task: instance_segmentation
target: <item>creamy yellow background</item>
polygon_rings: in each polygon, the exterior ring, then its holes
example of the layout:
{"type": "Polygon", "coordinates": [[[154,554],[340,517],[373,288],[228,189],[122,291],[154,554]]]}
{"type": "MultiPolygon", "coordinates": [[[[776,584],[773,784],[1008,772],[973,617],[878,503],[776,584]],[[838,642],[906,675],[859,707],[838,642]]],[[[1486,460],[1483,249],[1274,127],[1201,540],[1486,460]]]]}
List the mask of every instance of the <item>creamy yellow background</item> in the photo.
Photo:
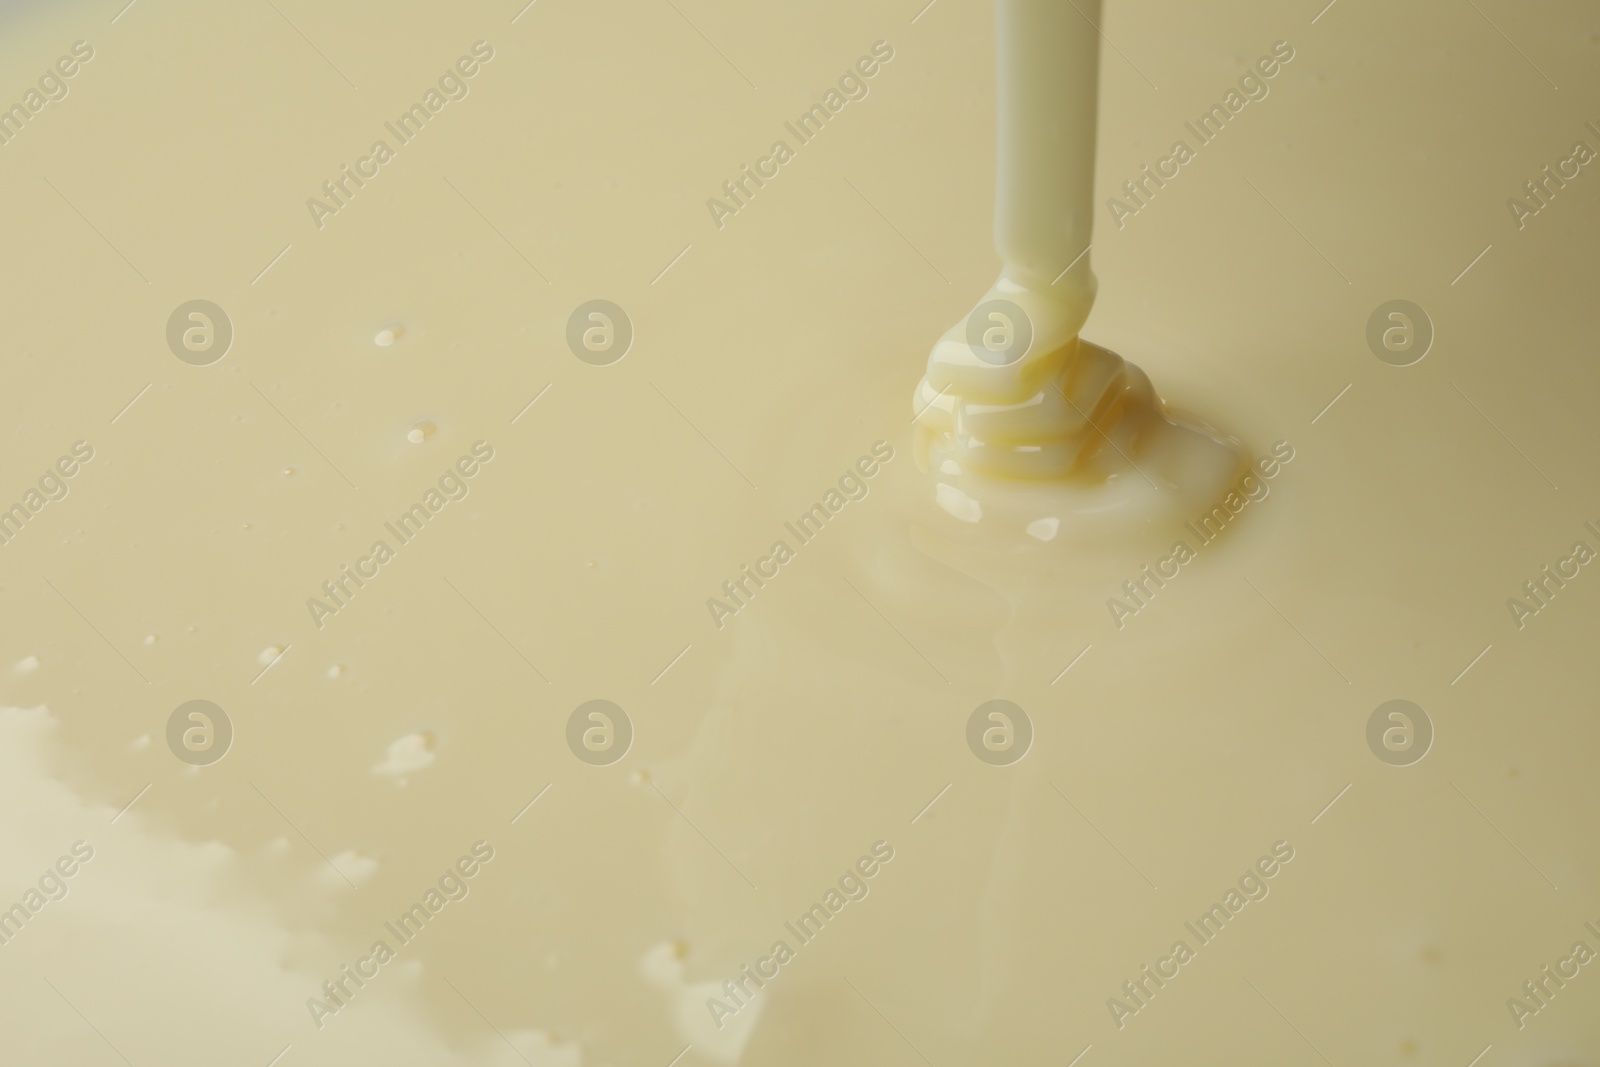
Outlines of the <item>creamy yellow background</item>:
{"type": "Polygon", "coordinates": [[[993,70],[989,5],[568,3],[432,5],[138,2],[11,9],[0,35],[0,102],[10,103],[79,38],[96,49],[69,89],[1,150],[0,501],[9,505],[80,438],[96,456],[0,555],[4,831],[0,902],[14,901],[79,838],[97,854],[0,954],[0,1021],[9,1063],[111,1064],[312,1063],[915,1064],[1082,1063],[1468,1064],[1566,1067],[1600,1056],[1600,980],[1589,967],[1519,1033],[1504,1002],[1598,922],[1592,568],[1518,632],[1504,602],[1600,519],[1594,464],[1596,176],[1590,167],[1519,233],[1504,201],[1600,122],[1600,20],[1582,3],[1337,4],[1108,4],[1098,174],[1102,198],[1158,155],[1278,39],[1296,60],[1124,230],[1097,222],[1098,302],[1084,334],[1141,364],[1166,396],[1240,436],[1252,456],[1285,439],[1297,450],[1269,497],[1118,632],[1104,600],[1165,546],[1036,554],[1041,579],[958,577],[908,547],[928,504],[909,449],[908,398],[930,344],[992,281],[993,70]],[[692,985],[731,977],[879,838],[897,856],[773,984],[749,1033],[709,1036],[692,985]],[[898,453],[858,501],[719,632],[703,603],[881,437],[898,453]],[[320,631],[303,603],[480,438],[496,450],[470,489],[320,631]],[[399,959],[319,1031],[304,1002],[480,838],[497,856],[399,959]],[[1297,857],[1201,956],[1119,1032],[1104,1004],[1279,838],[1297,857]],[[703,204],[881,38],[896,54],[855,102],[719,232],[703,204]],[[496,57],[343,211],[316,230],[304,202],[481,38],[496,57]],[[993,769],[966,751],[967,714],[997,695],[1027,708],[1038,734],[1022,763],[993,769]],[[165,749],[166,717],[195,697],[221,704],[237,730],[226,759],[194,771],[165,749]],[[1399,296],[1426,308],[1438,335],[1422,363],[1394,369],[1366,350],[1367,315],[1399,296]],[[1367,715],[1396,696],[1420,703],[1438,731],[1426,760],[1394,769],[1366,749],[1367,715]],[[586,767],[563,742],[571,709],[600,696],[626,708],[637,736],[619,764],[586,767]],[[566,350],[567,315],[593,297],[620,303],[637,330],[625,360],[592,368],[566,350]],[[220,363],[192,368],[166,350],[167,315],[195,297],[226,308],[236,339],[220,363]],[[431,733],[436,762],[396,780],[373,772],[397,738],[431,733]]]}

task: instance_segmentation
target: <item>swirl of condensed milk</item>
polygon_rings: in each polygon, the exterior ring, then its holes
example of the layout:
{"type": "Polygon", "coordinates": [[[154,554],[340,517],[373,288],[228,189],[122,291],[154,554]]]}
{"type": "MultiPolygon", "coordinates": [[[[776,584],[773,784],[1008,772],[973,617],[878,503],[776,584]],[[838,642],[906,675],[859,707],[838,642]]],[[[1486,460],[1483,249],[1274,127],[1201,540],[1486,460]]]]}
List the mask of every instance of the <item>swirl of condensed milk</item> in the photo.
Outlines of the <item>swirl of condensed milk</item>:
{"type": "Polygon", "coordinates": [[[1099,40],[1095,27],[1101,0],[1062,5],[1058,0],[996,0],[997,84],[997,174],[994,240],[1004,265],[1000,278],[964,321],[945,332],[928,357],[926,372],[913,398],[917,462],[946,484],[980,478],[1030,482],[1073,482],[1089,488],[1134,471],[1156,491],[1191,488],[1196,478],[1209,482],[1232,463],[1227,443],[1203,427],[1186,425],[1168,416],[1144,371],[1111,352],[1079,338],[1097,290],[1088,255],[1092,237],[1099,40]]]}
{"type": "Polygon", "coordinates": [[[1140,369],[1107,350],[1078,338],[1077,329],[1087,309],[1088,294],[1073,302],[1042,296],[1007,278],[999,280],[973,314],[986,314],[997,326],[968,320],[950,328],[934,347],[912,403],[918,429],[918,454],[929,469],[949,474],[970,472],[994,477],[1033,480],[1058,480],[1081,476],[1102,480],[1136,445],[1141,426],[1160,415],[1159,402],[1147,376],[1140,369]],[[1027,349],[1007,362],[996,361],[973,337],[992,330],[1032,334],[1027,349]]]}

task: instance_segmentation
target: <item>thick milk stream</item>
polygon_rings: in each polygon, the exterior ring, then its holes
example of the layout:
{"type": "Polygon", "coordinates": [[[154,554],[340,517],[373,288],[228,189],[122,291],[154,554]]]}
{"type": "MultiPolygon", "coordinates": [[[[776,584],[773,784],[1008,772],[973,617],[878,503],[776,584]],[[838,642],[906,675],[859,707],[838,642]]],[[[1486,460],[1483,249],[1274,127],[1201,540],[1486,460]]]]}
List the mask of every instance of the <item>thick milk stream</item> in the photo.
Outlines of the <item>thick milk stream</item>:
{"type": "MultiPolygon", "coordinates": [[[[1041,358],[1079,335],[1138,364],[1173,410],[1238,444],[1198,499],[1114,463],[1076,483],[942,471],[936,436],[905,402],[933,341],[995,283],[995,23],[992,5],[472,4],[218,5],[146,0],[11,9],[0,33],[0,106],[40,89],[40,106],[0,148],[3,315],[0,505],[27,511],[0,546],[0,1050],[15,1064],[901,1065],[1365,1064],[1600,1065],[1600,977],[1575,944],[1600,952],[1595,634],[1600,615],[1595,340],[1597,188],[1573,142],[1600,149],[1600,26],[1585,5],[1438,7],[1110,4],[1097,13],[1101,89],[1093,209],[1005,255],[1036,270],[1093,237],[1097,295],[1081,261],[1041,358]],[[1368,342],[1368,320],[1393,299],[1424,308],[1432,348],[1411,365],[1368,342]],[[1405,765],[1367,733],[1376,710],[1410,700],[1432,726],[1425,758],[1405,765]],[[214,361],[168,340],[169,318],[196,299],[226,313],[232,341],[214,361]],[[225,758],[205,765],[168,722],[191,700],[213,701],[232,727],[225,758]],[[1188,130],[1216,104],[1227,122],[1204,141],[1188,130]],[[1573,175],[1527,199],[1544,166],[1573,175]]],[[[1027,360],[972,369],[1049,376],[1027,360]]]]}

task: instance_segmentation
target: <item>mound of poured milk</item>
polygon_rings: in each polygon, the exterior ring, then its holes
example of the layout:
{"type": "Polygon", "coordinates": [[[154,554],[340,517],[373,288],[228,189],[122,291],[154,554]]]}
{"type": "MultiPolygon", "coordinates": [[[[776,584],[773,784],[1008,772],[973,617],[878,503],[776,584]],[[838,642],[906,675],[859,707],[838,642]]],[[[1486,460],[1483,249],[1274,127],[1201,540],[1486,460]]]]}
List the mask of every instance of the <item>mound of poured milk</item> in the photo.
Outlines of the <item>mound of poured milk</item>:
{"type": "Polygon", "coordinates": [[[1078,337],[1093,297],[1093,288],[1056,293],[1002,276],[967,318],[948,329],[933,348],[913,399],[917,463],[936,477],[936,500],[946,513],[972,524],[985,518],[985,499],[1019,501],[1016,483],[1054,483],[1056,501],[1076,511],[1135,505],[1144,514],[1215,498],[1237,474],[1243,462],[1238,442],[1199,422],[1170,413],[1143,370],[1110,351],[1078,337]]]}

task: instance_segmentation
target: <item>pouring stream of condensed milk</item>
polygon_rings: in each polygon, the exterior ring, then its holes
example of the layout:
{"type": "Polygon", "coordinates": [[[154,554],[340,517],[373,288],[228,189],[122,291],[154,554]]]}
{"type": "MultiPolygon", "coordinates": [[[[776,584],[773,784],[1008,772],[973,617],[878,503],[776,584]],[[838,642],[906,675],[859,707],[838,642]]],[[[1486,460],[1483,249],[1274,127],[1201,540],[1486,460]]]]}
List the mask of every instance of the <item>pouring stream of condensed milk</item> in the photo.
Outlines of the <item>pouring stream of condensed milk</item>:
{"type": "Polygon", "coordinates": [[[1145,373],[1117,355],[1078,337],[1093,304],[1097,284],[1090,265],[1099,45],[1100,0],[997,0],[998,166],[994,238],[1004,266],[998,279],[973,310],[936,342],[913,400],[918,463],[936,476],[939,506],[957,518],[976,523],[996,492],[1016,500],[1015,482],[1033,483],[1076,513],[1116,511],[1146,519],[1194,500],[1215,500],[1242,464],[1235,443],[1203,425],[1169,414],[1145,373]]]}

